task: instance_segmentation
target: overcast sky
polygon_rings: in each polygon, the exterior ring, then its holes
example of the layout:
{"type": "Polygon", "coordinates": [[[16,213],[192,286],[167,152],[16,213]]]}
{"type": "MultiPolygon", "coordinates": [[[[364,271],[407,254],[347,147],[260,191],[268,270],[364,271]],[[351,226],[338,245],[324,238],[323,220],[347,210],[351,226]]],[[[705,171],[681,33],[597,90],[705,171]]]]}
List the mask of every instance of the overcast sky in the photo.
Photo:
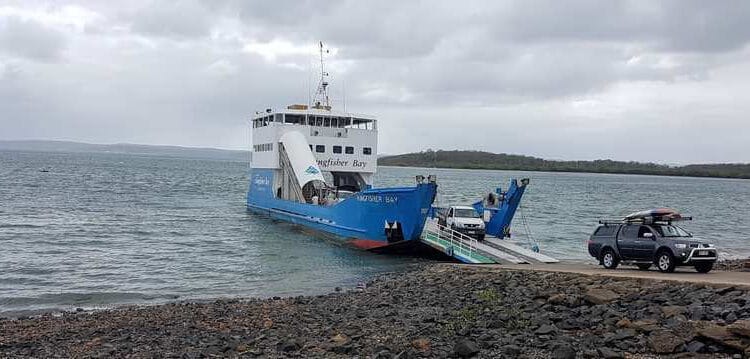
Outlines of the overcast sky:
{"type": "Polygon", "coordinates": [[[316,41],[323,40],[331,50],[328,60],[334,108],[343,109],[344,92],[347,110],[379,117],[379,152],[391,154],[430,149],[467,149],[532,155],[554,159],[588,159],[605,158],[673,163],[714,162],[750,162],[750,1],[460,1],[245,1],[237,0],[41,2],[0,0],[0,139],[55,139],[102,143],[164,144],[238,149],[250,147],[247,120],[256,110],[307,102],[310,84],[314,87],[316,41]]]}

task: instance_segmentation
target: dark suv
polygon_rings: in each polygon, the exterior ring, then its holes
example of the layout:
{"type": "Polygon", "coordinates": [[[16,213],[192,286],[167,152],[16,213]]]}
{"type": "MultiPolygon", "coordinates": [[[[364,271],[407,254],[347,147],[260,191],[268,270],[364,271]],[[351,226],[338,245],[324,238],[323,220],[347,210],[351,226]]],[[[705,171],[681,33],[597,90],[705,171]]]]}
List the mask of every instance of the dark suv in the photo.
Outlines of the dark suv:
{"type": "Polygon", "coordinates": [[[691,234],[679,227],[670,223],[653,223],[649,224],[635,223],[602,223],[591,236],[588,242],[588,250],[591,256],[597,259],[605,268],[612,269],[616,268],[620,262],[637,265],[640,270],[648,270],[654,263],[661,272],[673,272],[676,266],[694,266],[699,273],[709,273],[717,259],[717,252],[713,245],[701,242],[693,238],[691,234]]]}

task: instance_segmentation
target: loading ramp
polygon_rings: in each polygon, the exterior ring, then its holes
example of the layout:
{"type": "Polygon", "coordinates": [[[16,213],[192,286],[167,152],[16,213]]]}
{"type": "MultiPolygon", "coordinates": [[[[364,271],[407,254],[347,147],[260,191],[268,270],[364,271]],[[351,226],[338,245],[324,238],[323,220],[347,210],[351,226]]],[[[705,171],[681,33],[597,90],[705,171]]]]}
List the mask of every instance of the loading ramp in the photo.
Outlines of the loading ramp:
{"type": "Polygon", "coordinates": [[[441,225],[434,219],[428,219],[423,230],[421,241],[427,245],[439,251],[464,263],[481,264],[497,263],[502,264],[525,264],[537,262],[546,263],[555,263],[560,262],[551,257],[540,254],[519,246],[497,238],[488,236],[481,242],[474,238],[441,225]]]}
{"type": "Polygon", "coordinates": [[[506,240],[491,236],[486,236],[484,241],[493,247],[513,253],[517,256],[528,260],[531,262],[538,262],[551,264],[552,263],[558,263],[559,260],[551,257],[518,245],[506,240]]]}

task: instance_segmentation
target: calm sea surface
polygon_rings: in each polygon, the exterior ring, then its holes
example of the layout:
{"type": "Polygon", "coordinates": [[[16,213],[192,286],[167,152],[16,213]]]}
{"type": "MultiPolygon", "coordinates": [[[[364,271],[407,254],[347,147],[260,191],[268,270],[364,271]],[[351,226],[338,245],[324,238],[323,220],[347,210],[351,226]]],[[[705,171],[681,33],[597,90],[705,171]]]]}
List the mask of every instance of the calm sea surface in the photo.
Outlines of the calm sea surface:
{"type": "MultiPolygon", "coordinates": [[[[336,286],[353,286],[379,272],[399,270],[426,259],[378,255],[353,249],[332,240],[323,240],[298,228],[247,213],[244,206],[249,164],[238,162],[165,158],[110,154],[35,153],[0,151],[0,315],[40,310],[104,307],[116,304],[155,303],[176,300],[220,297],[316,294],[332,291],[336,286]]],[[[644,208],[670,205],[696,217],[683,226],[697,236],[711,239],[729,257],[750,256],[750,226],[745,217],[750,211],[750,181],[642,176],[401,168],[379,168],[376,186],[411,185],[415,174],[437,174],[441,204],[472,202],[496,186],[506,187],[511,177],[530,177],[532,182],[522,203],[526,227],[519,212],[512,228],[516,242],[528,243],[531,236],[539,242],[543,252],[565,259],[588,260],[584,243],[599,217],[616,217],[644,208]]]]}

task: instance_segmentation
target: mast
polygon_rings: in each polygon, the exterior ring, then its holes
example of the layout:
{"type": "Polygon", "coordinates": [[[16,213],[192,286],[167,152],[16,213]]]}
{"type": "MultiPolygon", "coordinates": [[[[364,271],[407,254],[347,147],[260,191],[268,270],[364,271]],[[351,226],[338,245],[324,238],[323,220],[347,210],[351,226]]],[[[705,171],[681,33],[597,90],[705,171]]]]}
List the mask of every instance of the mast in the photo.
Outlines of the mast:
{"type": "MultiPolygon", "coordinates": [[[[314,101],[313,108],[330,110],[331,108],[329,101],[329,97],[327,92],[327,88],[329,84],[326,78],[330,75],[325,71],[324,50],[323,42],[319,42],[320,66],[320,81],[316,93],[314,97],[314,101]]],[[[325,49],[325,53],[329,53],[329,50],[325,49]]]]}

